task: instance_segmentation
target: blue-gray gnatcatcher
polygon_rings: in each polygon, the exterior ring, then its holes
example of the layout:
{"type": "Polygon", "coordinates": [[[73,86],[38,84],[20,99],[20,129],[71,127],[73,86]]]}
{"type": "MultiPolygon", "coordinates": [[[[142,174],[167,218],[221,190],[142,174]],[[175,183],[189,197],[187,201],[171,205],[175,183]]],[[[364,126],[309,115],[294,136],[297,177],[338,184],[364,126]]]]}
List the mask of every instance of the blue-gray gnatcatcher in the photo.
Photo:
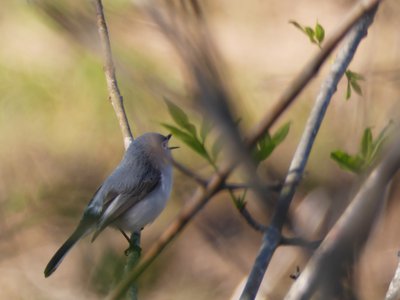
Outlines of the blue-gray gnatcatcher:
{"type": "Polygon", "coordinates": [[[172,185],[172,177],[171,150],[178,147],[169,147],[168,142],[172,135],[165,136],[157,133],[146,133],[133,141],[127,149],[121,162],[117,167],[98,189],[85,209],[80,223],[72,234],[53,256],[46,267],[44,273],[45,277],[50,276],[57,268],[70,249],[84,236],[93,233],[93,242],[104,228],[110,225],[123,231],[138,232],[146,225],[154,221],[164,208],[169,197],[172,185]]]}

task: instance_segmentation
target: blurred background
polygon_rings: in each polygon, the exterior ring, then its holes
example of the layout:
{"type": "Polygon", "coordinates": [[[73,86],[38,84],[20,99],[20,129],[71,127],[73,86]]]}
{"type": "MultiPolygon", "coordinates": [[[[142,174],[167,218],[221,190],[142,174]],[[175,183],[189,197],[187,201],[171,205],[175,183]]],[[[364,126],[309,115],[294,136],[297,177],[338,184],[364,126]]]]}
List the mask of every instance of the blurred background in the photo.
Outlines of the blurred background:
{"type": "MultiPolygon", "coordinates": [[[[108,98],[95,19],[95,9],[90,1],[4,0],[0,13],[0,203],[0,299],[96,299],[105,296],[119,278],[125,262],[126,240],[116,231],[108,229],[93,244],[87,239],[77,245],[52,277],[45,279],[42,272],[49,259],[75,227],[85,206],[99,185],[119,161],[124,151],[122,138],[114,112],[108,98]]],[[[361,82],[363,96],[354,95],[345,101],[346,81],[342,81],[333,99],[318,137],[291,212],[297,228],[311,239],[321,237],[336,219],[355,190],[357,177],[340,169],[329,157],[331,151],[338,149],[356,153],[364,128],[370,126],[375,136],[392,120],[398,120],[400,88],[400,18],[400,3],[396,0],[387,0],[382,3],[367,37],[361,44],[350,69],[364,75],[365,81],[361,82]]],[[[297,73],[319,49],[288,21],[293,20],[313,27],[317,20],[324,26],[327,38],[356,1],[257,1],[220,0],[202,2],[212,35],[224,61],[226,79],[237,101],[233,104],[245,130],[252,128],[272,106],[297,73]]],[[[139,296],[143,299],[229,299],[249,271],[260,244],[261,235],[250,228],[241,218],[227,195],[220,194],[208,205],[164,252],[139,281],[139,296]]],[[[104,4],[119,83],[134,136],[149,131],[168,132],[159,124],[170,120],[163,97],[167,97],[185,110],[197,125],[203,119],[186,98],[184,78],[177,55],[153,23],[133,2],[124,0],[105,0],[104,4]]],[[[397,264],[397,252],[400,248],[398,229],[400,225],[399,188],[395,180],[386,207],[355,269],[354,291],[360,299],[378,299],[383,297],[397,264]]],[[[262,167],[275,179],[283,178],[320,85],[331,64],[331,59],[276,126],[291,120],[291,130],[286,140],[262,167]]],[[[292,282],[290,274],[304,267],[308,254],[300,249],[283,247],[276,251],[262,292],[270,299],[281,299],[292,282]]],[[[196,184],[175,170],[175,183],[171,200],[163,214],[142,234],[142,247],[145,252],[191,196],[196,184]]],[[[175,138],[172,144],[181,146],[174,158],[207,176],[212,172],[205,161],[175,138]]],[[[248,207],[258,220],[267,223],[262,204],[253,201],[250,194],[248,207]]]]}

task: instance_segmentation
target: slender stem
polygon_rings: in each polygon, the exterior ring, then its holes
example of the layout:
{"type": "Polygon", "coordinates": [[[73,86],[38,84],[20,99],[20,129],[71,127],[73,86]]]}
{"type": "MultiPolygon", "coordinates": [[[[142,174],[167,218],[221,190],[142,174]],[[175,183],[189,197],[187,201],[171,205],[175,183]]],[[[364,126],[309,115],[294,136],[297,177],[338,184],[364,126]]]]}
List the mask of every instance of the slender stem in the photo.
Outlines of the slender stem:
{"type": "Polygon", "coordinates": [[[190,178],[191,178],[195,181],[200,185],[204,187],[207,186],[208,182],[207,180],[203,178],[199,175],[174,159],[172,159],[172,164],[173,162],[174,167],[190,178]]]}
{"type": "Polygon", "coordinates": [[[263,233],[266,232],[266,231],[268,227],[258,222],[254,219],[250,213],[246,208],[244,204],[242,207],[238,208],[239,211],[248,224],[255,230],[263,233]]]}
{"type": "Polygon", "coordinates": [[[277,206],[271,221],[271,230],[266,231],[263,238],[263,243],[260,249],[241,296],[240,300],[250,300],[255,299],[260,285],[268,266],[274,252],[280,244],[281,238],[281,231],[287,216],[288,211],[296,189],[300,181],[317,134],[332,96],[337,89],[337,85],[351,61],[358,46],[362,39],[366,34],[369,26],[371,23],[377,7],[376,4],[370,9],[365,11],[361,18],[349,34],[345,44],[341,49],[331,69],[330,73],[323,84],[318,95],[315,103],[311,112],[304,131],[291,163],[289,169],[284,185],[279,197],[277,206]],[[263,244],[270,243],[266,246],[263,244]]]}
{"type": "Polygon", "coordinates": [[[302,238],[296,237],[289,238],[285,237],[282,236],[280,243],[280,245],[285,246],[297,246],[311,249],[315,249],[318,248],[322,241],[323,240],[309,241],[302,238]]]}
{"type": "Polygon", "coordinates": [[[123,98],[120,92],[117,81],[115,73],[115,69],[113,61],[111,48],[108,30],[103,10],[102,0],[94,0],[95,6],[96,8],[97,24],[99,34],[105,62],[104,63],[104,70],[109,94],[109,98],[112,104],[118,120],[121,131],[123,136],[125,149],[127,149],[130,144],[133,140],[133,136],[131,132],[129,124],[125,111],[123,103],[123,98]]]}
{"type": "MultiPolygon", "coordinates": [[[[104,70],[108,88],[109,98],[112,104],[119,123],[123,138],[125,151],[127,149],[133,140],[133,136],[131,132],[128,120],[125,111],[123,103],[123,98],[120,92],[115,73],[115,69],[113,61],[111,47],[107,25],[103,9],[102,0],[93,0],[96,8],[97,25],[104,57],[104,70]]],[[[125,268],[125,273],[130,272],[137,264],[141,255],[140,246],[140,233],[133,233],[130,240],[130,250],[132,247],[132,251],[129,252],[129,256],[125,268]]],[[[131,285],[130,298],[135,300],[137,297],[137,287],[132,283],[131,285]]],[[[120,231],[126,236],[122,230],[120,231]]]]}

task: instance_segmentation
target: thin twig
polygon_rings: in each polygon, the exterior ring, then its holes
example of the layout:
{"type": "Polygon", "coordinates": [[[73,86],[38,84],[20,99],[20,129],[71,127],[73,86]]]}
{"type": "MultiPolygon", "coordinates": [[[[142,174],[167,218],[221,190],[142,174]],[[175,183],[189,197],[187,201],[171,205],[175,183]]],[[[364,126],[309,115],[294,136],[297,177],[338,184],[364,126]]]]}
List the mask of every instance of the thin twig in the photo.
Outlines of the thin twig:
{"type": "MultiPolygon", "coordinates": [[[[225,180],[230,174],[236,166],[236,164],[223,168],[220,172],[213,175],[205,189],[198,188],[186,206],[182,209],[178,215],[146,253],[137,267],[128,274],[124,278],[109,295],[107,299],[118,299],[125,293],[131,282],[135,281],[173,239],[184,229],[186,225],[203,207],[216,192],[223,186],[225,180]]],[[[286,92],[279,99],[277,106],[263,118],[259,125],[252,132],[247,140],[250,145],[254,145],[259,138],[265,134],[289,106],[317,73],[320,67],[326,60],[329,55],[344,36],[363,15],[363,14],[379,1],[377,0],[373,2],[369,2],[364,5],[359,3],[340,28],[332,34],[331,38],[327,39],[325,46],[317,55],[314,59],[310,61],[289,87],[285,90],[286,92]]]]}
{"type": "MultiPolygon", "coordinates": [[[[276,208],[269,228],[264,235],[262,244],[241,296],[240,300],[254,300],[273,254],[280,243],[281,239],[281,231],[286,219],[288,211],[296,189],[300,181],[317,134],[332,96],[337,89],[337,85],[351,61],[360,42],[367,32],[368,28],[371,23],[376,10],[377,3],[370,9],[366,9],[362,17],[349,34],[345,43],[342,47],[331,69],[330,73],[322,86],[308,120],[304,131],[291,163],[283,188],[280,194],[276,208]]],[[[365,9],[361,1],[356,7],[357,16],[360,4],[365,9]]]]}
{"type": "MultiPolygon", "coordinates": [[[[187,176],[195,181],[203,187],[207,187],[208,181],[188,168],[182,164],[173,159],[172,158],[173,165],[180,171],[187,176]]],[[[255,230],[261,232],[265,232],[267,227],[261,224],[255,220],[245,206],[245,205],[239,207],[236,205],[240,213],[249,225],[255,230]]],[[[220,190],[229,190],[233,198],[233,192],[236,190],[246,190],[252,187],[246,184],[230,183],[225,182],[220,188],[220,190]]],[[[272,192],[279,192],[282,186],[281,184],[271,184],[266,187],[272,192]]]]}
{"type": "MultiPolygon", "coordinates": [[[[119,123],[123,138],[125,151],[127,149],[133,140],[133,136],[131,132],[128,120],[125,111],[123,103],[123,98],[119,90],[119,89],[115,73],[115,69],[113,61],[111,48],[107,25],[104,14],[102,2],[101,0],[94,0],[96,11],[97,25],[104,56],[104,70],[108,88],[109,98],[112,104],[119,123]]],[[[130,239],[121,229],[121,231],[130,243],[129,249],[132,249],[129,254],[125,268],[125,272],[128,272],[137,265],[141,254],[140,247],[140,232],[134,232],[130,239]]],[[[137,299],[137,287],[132,283],[130,292],[131,299],[137,299]]]]}
{"type": "Polygon", "coordinates": [[[264,233],[267,229],[268,227],[256,221],[252,216],[245,206],[244,204],[240,209],[239,207],[239,211],[246,221],[254,230],[264,233]]]}
{"type": "Polygon", "coordinates": [[[172,162],[175,168],[182,172],[182,173],[186,175],[190,178],[197,182],[199,185],[204,187],[207,186],[208,182],[207,180],[203,178],[199,175],[174,159],[172,157],[172,162]]]}
{"type": "Polygon", "coordinates": [[[314,249],[318,248],[322,241],[323,240],[309,241],[299,237],[294,237],[290,238],[282,236],[280,243],[280,245],[285,246],[297,246],[312,249],[314,249]]]}
{"type": "MultiPolygon", "coordinates": [[[[196,182],[201,186],[205,187],[208,185],[209,181],[198,174],[181,163],[172,158],[172,162],[175,168],[192,179],[196,182]]],[[[252,189],[253,187],[247,184],[243,183],[226,183],[226,182],[221,186],[220,190],[230,190],[232,191],[248,189],[252,189]]],[[[270,183],[272,184],[267,184],[265,185],[266,189],[271,192],[275,192],[275,193],[280,191],[282,187],[282,183],[270,183]]]]}
{"type": "Polygon", "coordinates": [[[106,22],[103,10],[102,0],[94,0],[95,5],[96,9],[97,23],[98,29],[99,34],[105,62],[104,65],[104,70],[109,94],[109,98],[112,104],[117,117],[124,141],[124,146],[126,150],[130,144],[133,140],[133,138],[125,111],[123,103],[123,98],[119,90],[119,89],[115,73],[115,69],[113,61],[111,48],[109,36],[106,22]]]}
{"type": "MultiPolygon", "coordinates": [[[[253,187],[247,184],[243,183],[224,183],[222,187],[222,189],[227,189],[233,191],[238,190],[249,189],[253,189],[253,187]]],[[[282,184],[280,183],[272,183],[270,184],[265,184],[265,189],[266,189],[270,192],[275,192],[273,193],[279,192],[282,188],[282,184]]]]}

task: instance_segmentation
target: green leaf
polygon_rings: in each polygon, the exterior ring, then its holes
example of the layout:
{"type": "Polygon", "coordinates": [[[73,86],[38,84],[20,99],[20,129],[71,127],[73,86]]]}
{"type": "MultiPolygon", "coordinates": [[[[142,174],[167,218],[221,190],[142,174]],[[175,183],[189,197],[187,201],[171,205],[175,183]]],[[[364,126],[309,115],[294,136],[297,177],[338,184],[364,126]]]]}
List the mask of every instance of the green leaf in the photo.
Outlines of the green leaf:
{"type": "Polygon", "coordinates": [[[357,94],[361,96],[362,95],[362,91],[360,86],[356,80],[352,80],[351,79],[350,84],[352,88],[357,94]]]}
{"type": "Polygon", "coordinates": [[[293,25],[297,28],[303,32],[305,32],[305,29],[297,22],[293,20],[289,20],[289,23],[293,25]]]}
{"type": "Polygon", "coordinates": [[[323,42],[325,35],[325,31],[323,27],[317,22],[316,26],[315,27],[315,37],[319,44],[321,44],[323,42]]]}
{"type": "Polygon", "coordinates": [[[341,168],[355,173],[359,173],[364,169],[364,165],[365,161],[361,157],[357,155],[353,156],[341,150],[338,150],[331,153],[331,158],[337,162],[341,168]]]}
{"type": "Polygon", "coordinates": [[[184,129],[188,132],[193,136],[196,136],[196,129],[194,125],[190,123],[190,122],[186,114],[183,110],[173,103],[167,99],[166,98],[164,99],[167,105],[170,114],[176,124],[183,129],[184,129]]]}
{"type": "Polygon", "coordinates": [[[376,158],[380,151],[386,139],[388,138],[390,129],[391,129],[393,124],[391,120],[387,126],[382,130],[375,141],[374,141],[371,129],[369,127],[365,129],[361,141],[359,153],[355,155],[351,155],[343,151],[339,150],[331,153],[331,158],[338,162],[340,167],[344,169],[349,170],[353,172],[358,173],[370,167],[376,158]]]}
{"type": "Polygon", "coordinates": [[[361,80],[364,80],[364,77],[360,74],[352,71],[348,69],[345,73],[347,80],[347,85],[346,100],[348,100],[351,96],[351,90],[354,90],[358,95],[362,95],[362,90],[359,84],[360,79],[361,80]]]}
{"type": "Polygon", "coordinates": [[[313,29],[311,27],[307,26],[306,28],[305,26],[305,32],[306,34],[309,38],[312,43],[317,43],[317,41],[315,39],[315,33],[313,29]]]}
{"type": "Polygon", "coordinates": [[[212,158],[216,161],[222,149],[223,144],[222,142],[222,138],[217,138],[214,143],[212,147],[211,152],[212,158]]]}
{"type": "Polygon", "coordinates": [[[261,138],[257,144],[257,145],[253,152],[253,156],[257,162],[260,162],[264,160],[269,157],[274,150],[286,137],[289,131],[291,123],[287,122],[276,131],[272,137],[270,135],[268,132],[261,138]]]}
{"type": "Polygon", "coordinates": [[[291,126],[291,122],[287,122],[278,129],[273,136],[272,139],[276,147],[277,146],[286,138],[286,137],[289,132],[290,126],[291,126]]]}
{"type": "Polygon", "coordinates": [[[350,99],[351,95],[351,87],[350,82],[351,81],[347,80],[347,85],[346,96],[346,100],[350,99]]]}
{"type": "Polygon", "coordinates": [[[371,163],[379,153],[382,148],[384,143],[387,139],[389,136],[390,130],[391,130],[393,126],[393,122],[391,119],[388,124],[385,127],[380,133],[375,141],[373,141],[372,150],[370,157],[371,157],[371,163]]]}
{"type": "Polygon", "coordinates": [[[362,75],[358,73],[354,72],[352,72],[352,78],[357,81],[361,80],[365,80],[365,77],[362,75]]]}
{"type": "Polygon", "coordinates": [[[256,161],[256,162],[260,162],[264,160],[271,155],[271,154],[275,148],[275,145],[270,136],[268,132],[258,143],[257,146],[253,152],[253,156],[256,161]]]}
{"type": "Polygon", "coordinates": [[[364,159],[368,159],[370,156],[372,152],[373,148],[373,140],[372,133],[370,128],[366,128],[364,131],[363,138],[362,136],[361,143],[361,154],[364,159]]]}
{"type": "Polygon", "coordinates": [[[347,77],[350,81],[354,80],[356,81],[361,80],[365,80],[364,76],[363,75],[356,72],[354,72],[349,69],[345,71],[345,73],[347,77]]]}
{"type": "Polygon", "coordinates": [[[183,142],[187,145],[204,158],[208,159],[208,154],[205,148],[204,147],[197,138],[172,125],[163,123],[161,125],[171,132],[174,136],[183,142]]]}
{"type": "Polygon", "coordinates": [[[234,202],[237,209],[241,210],[246,206],[246,202],[244,198],[240,197],[236,197],[238,198],[235,198],[234,202]]]}
{"type": "Polygon", "coordinates": [[[272,139],[269,133],[270,132],[266,132],[260,139],[257,144],[260,149],[261,149],[269,145],[270,144],[272,144],[272,139]]]}
{"type": "Polygon", "coordinates": [[[210,122],[212,121],[207,120],[207,118],[203,118],[203,119],[200,131],[200,137],[203,144],[205,143],[207,137],[213,126],[214,125],[210,122]]]}

